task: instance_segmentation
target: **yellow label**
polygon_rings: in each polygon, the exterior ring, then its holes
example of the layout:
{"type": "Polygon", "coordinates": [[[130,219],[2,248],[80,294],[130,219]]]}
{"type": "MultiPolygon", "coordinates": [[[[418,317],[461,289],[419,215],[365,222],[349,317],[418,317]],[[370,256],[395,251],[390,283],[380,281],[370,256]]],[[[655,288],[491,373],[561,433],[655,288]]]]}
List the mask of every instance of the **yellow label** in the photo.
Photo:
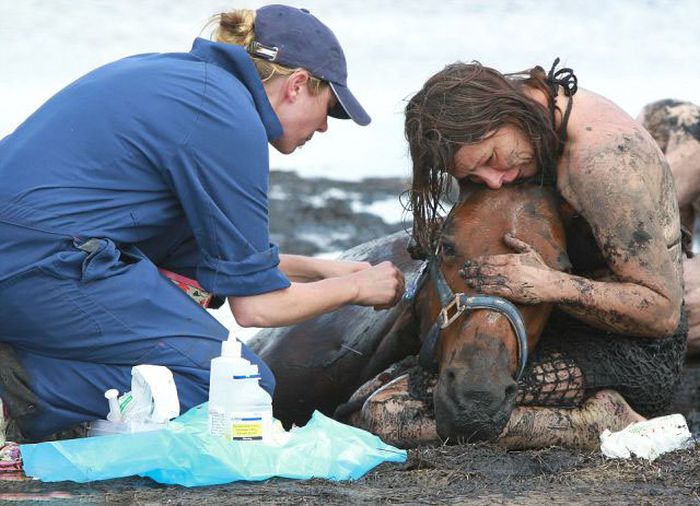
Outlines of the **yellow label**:
{"type": "Polygon", "coordinates": [[[234,420],[231,427],[232,440],[261,440],[263,437],[263,425],[261,419],[248,420],[242,419],[244,420],[234,420]]]}

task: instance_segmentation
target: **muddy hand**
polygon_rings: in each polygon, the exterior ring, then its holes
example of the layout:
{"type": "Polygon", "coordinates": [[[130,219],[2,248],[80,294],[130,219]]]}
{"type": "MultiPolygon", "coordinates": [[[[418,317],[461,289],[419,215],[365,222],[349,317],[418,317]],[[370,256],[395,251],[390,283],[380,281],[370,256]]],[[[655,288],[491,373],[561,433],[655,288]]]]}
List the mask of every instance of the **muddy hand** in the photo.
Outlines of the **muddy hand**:
{"type": "Polygon", "coordinates": [[[475,289],[479,293],[503,297],[515,302],[530,304],[536,304],[544,301],[544,285],[552,271],[532,246],[507,233],[504,237],[504,243],[518,253],[478,257],[465,261],[460,273],[468,287],[475,289]]]}
{"type": "Polygon", "coordinates": [[[372,306],[378,310],[390,308],[396,304],[402,297],[405,289],[405,282],[403,273],[390,262],[387,261],[363,270],[356,272],[350,276],[357,289],[356,304],[367,306],[372,306]]]}

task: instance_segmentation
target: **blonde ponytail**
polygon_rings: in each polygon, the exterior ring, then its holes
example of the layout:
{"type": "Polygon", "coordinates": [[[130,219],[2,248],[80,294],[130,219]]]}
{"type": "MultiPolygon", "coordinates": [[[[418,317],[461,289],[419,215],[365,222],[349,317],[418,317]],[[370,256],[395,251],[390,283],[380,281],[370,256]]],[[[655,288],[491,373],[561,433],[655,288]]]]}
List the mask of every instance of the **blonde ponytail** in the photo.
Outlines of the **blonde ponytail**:
{"type": "Polygon", "coordinates": [[[252,10],[246,9],[240,9],[222,13],[213,16],[209,23],[215,27],[211,37],[216,41],[247,47],[255,40],[254,25],[256,13],[252,10]]]}
{"type": "MultiPolygon", "coordinates": [[[[211,38],[216,41],[241,46],[247,50],[251,43],[255,41],[254,27],[256,14],[254,10],[246,9],[237,9],[212,16],[206,26],[214,26],[211,38]]],[[[250,56],[263,83],[267,82],[275,76],[286,77],[301,69],[301,68],[292,69],[254,56],[250,56]]],[[[313,95],[319,94],[329,84],[317,78],[312,76],[309,82],[309,88],[313,95]]]]}

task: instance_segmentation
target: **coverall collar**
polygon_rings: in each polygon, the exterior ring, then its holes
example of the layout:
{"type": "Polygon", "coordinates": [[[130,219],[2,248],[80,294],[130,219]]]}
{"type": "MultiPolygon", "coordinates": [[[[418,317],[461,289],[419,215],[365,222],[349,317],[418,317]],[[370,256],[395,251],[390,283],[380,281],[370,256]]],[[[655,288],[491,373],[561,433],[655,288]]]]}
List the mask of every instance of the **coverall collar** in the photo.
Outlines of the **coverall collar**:
{"type": "Polygon", "coordinates": [[[230,73],[242,83],[250,92],[259,115],[267,133],[268,141],[282,136],[283,132],[282,126],[271,105],[256,69],[245,49],[236,45],[216,42],[201,38],[196,38],[190,53],[208,63],[214,64],[230,73]]]}

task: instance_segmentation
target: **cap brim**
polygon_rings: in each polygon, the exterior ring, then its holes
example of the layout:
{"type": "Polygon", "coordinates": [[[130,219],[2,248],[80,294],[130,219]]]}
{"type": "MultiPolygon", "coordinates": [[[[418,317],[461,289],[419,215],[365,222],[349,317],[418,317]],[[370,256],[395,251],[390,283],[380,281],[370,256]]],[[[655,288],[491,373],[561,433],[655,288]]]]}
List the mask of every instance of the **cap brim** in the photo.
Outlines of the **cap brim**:
{"type": "Polygon", "coordinates": [[[333,82],[328,82],[337,100],[337,104],[329,112],[330,116],[340,119],[351,119],[358,124],[362,126],[366,126],[371,122],[371,118],[357,100],[347,87],[333,82]]]}

